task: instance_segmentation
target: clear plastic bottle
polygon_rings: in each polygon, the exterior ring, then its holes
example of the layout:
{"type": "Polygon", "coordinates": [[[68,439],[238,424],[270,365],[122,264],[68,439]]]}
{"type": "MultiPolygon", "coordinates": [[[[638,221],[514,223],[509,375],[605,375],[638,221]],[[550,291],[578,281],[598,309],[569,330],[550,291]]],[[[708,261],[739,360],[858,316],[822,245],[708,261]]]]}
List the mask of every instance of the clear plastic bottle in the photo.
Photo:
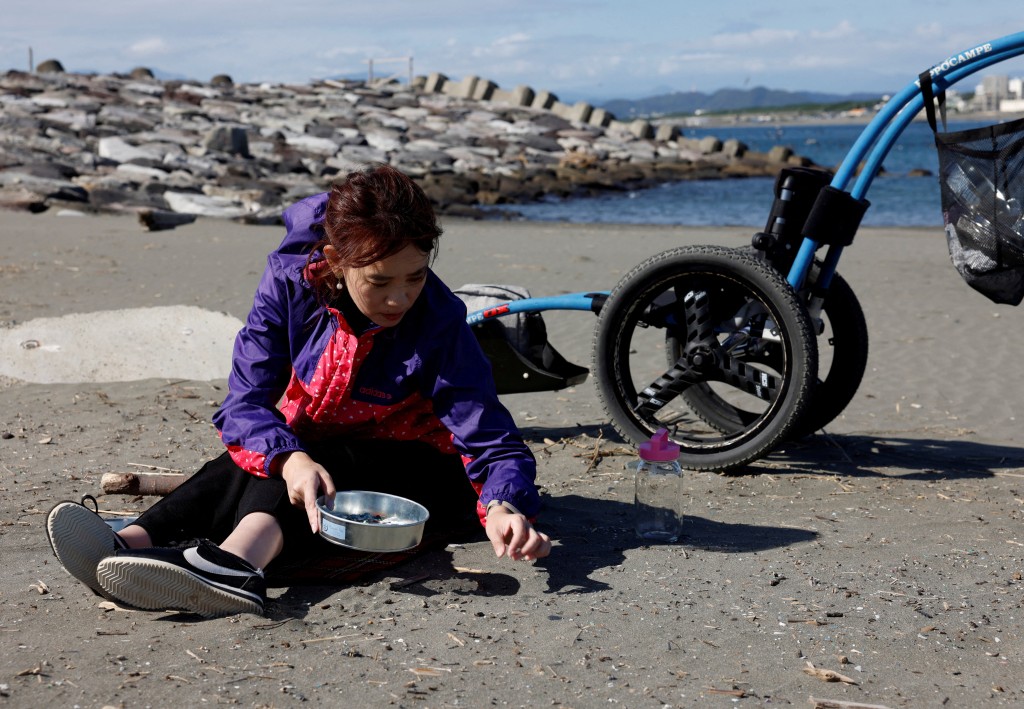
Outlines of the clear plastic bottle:
{"type": "Polygon", "coordinates": [[[635,487],[635,524],[637,535],[644,540],[655,542],[676,542],[681,535],[682,517],[682,470],[678,461],[679,446],[669,440],[667,430],[659,429],[651,439],[639,446],[640,461],[636,468],[635,487]]]}

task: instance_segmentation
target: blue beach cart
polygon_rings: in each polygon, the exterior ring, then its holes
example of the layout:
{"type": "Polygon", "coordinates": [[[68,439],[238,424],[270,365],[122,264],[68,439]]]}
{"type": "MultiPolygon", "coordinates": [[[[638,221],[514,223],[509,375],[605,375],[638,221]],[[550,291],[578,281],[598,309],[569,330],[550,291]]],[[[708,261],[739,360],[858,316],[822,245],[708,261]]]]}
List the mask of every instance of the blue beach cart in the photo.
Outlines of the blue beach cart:
{"type": "Polygon", "coordinates": [[[624,439],[637,444],[664,427],[681,449],[680,462],[690,469],[732,471],[769,454],[782,443],[825,427],[847,407],[860,385],[868,357],[868,331],[861,305],[837,269],[843,250],[851,245],[869,204],[866,195],[885,158],[900,135],[923,108],[936,135],[945,230],[953,263],[969,285],[997,302],[1019,304],[1024,293],[1024,120],[956,133],[944,133],[944,91],[957,82],[992,65],[1024,53],[1024,32],[967,48],[930,68],[890,99],[859,136],[836,171],[786,167],[775,181],[774,200],[764,231],[754,234],[750,247],[681,246],[650,257],[629,270],[613,288],[549,297],[497,299],[467,315],[492,361],[501,392],[555,390],[583,381],[589,370],[556,357],[526,356],[492,321],[555,310],[591,311],[597,315],[590,369],[610,422],[624,439]]]}

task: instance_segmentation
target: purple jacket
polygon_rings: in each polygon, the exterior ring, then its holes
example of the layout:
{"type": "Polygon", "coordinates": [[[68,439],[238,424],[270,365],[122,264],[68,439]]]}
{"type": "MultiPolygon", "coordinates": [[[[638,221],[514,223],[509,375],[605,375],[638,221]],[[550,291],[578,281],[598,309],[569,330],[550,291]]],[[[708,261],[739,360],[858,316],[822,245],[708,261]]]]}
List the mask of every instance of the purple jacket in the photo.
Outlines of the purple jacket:
{"type": "Polygon", "coordinates": [[[398,325],[389,329],[350,321],[337,309],[320,304],[304,277],[309,251],[319,241],[327,194],[318,194],[289,207],[283,214],[288,233],[278,249],[270,253],[248,317],[235,342],[228,394],[213,420],[235,463],[257,476],[275,474],[274,458],[284,452],[304,449],[304,442],[340,437],[426,441],[441,451],[461,454],[468,474],[484,505],[492,500],[507,501],[529,517],[536,515],[540,503],[535,485],[536,463],[510,415],[497,397],[488,362],[465,320],[465,306],[431,271],[420,297],[398,325]]]}

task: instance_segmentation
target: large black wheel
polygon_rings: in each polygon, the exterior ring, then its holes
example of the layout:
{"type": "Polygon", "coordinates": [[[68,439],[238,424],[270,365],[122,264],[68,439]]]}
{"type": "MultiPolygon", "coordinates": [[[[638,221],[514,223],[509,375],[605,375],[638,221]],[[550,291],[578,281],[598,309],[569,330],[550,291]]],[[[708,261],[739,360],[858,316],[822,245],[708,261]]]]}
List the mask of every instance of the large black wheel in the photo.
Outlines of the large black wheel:
{"type": "MultiPolygon", "coordinates": [[[[790,434],[791,438],[803,437],[823,428],[839,416],[853,398],[862,380],[868,357],[868,331],[863,311],[853,291],[845,280],[837,273],[833,277],[819,314],[811,316],[818,335],[819,377],[809,404],[801,419],[790,434]]],[[[694,412],[710,425],[724,432],[741,430],[757,417],[758,412],[739,408],[719,396],[710,384],[689,387],[682,395],[694,412]]],[[[670,334],[667,343],[667,358],[671,361],[681,353],[682,344],[670,334]]],[[[816,279],[818,267],[814,265],[809,278],[816,279]]]]}
{"type": "MultiPolygon", "coordinates": [[[[811,403],[804,415],[791,434],[794,438],[809,435],[825,427],[838,417],[853,399],[860,385],[867,366],[869,347],[867,323],[859,301],[848,283],[837,272],[831,281],[819,316],[821,323],[818,329],[819,378],[813,393],[811,403]]],[[[816,267],[811,271],[811,278],[816,277],[816,267]]]]}
{"type": "Polygon", "coordinates": [[[635,444],[647,439],[659,428],[666,428],[681,450],[680,463],[691,469],[728,471],[765,456],[786,439],[808,406],[817,376],[816,341],[807,310],[785,280],[768,265],[741,250],[713,246],[691,246],[663,252],[634,267],[614,288],[601,310],[595,336],[593,368],[604,407],[618,433],[635,444]],[[684,394],[694,387],[711,387],[718,399],[753,415],[726,431],[710,425],[688,405],[684,394]],[[666,369],[668,343],[673,339],[681,343],[678,355],[666,369]]]}

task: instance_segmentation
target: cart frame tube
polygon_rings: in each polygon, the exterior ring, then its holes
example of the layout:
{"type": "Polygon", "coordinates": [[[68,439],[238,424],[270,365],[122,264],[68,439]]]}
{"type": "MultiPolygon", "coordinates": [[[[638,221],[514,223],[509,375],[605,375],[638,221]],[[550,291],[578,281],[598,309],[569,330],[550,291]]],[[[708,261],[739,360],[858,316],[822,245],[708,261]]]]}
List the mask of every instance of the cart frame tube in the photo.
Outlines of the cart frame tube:
{"type": "Polygon", "coordinates": [[[467,315],[467,323],[473,325],[483,321],[516,313],[525,312],[535,312],[549,310],[593,310],[595,298],[606,295],[608,291],[587,291],[557,296],[529,298],[500,303],[490,307],[472,312],[467,315]]]}

